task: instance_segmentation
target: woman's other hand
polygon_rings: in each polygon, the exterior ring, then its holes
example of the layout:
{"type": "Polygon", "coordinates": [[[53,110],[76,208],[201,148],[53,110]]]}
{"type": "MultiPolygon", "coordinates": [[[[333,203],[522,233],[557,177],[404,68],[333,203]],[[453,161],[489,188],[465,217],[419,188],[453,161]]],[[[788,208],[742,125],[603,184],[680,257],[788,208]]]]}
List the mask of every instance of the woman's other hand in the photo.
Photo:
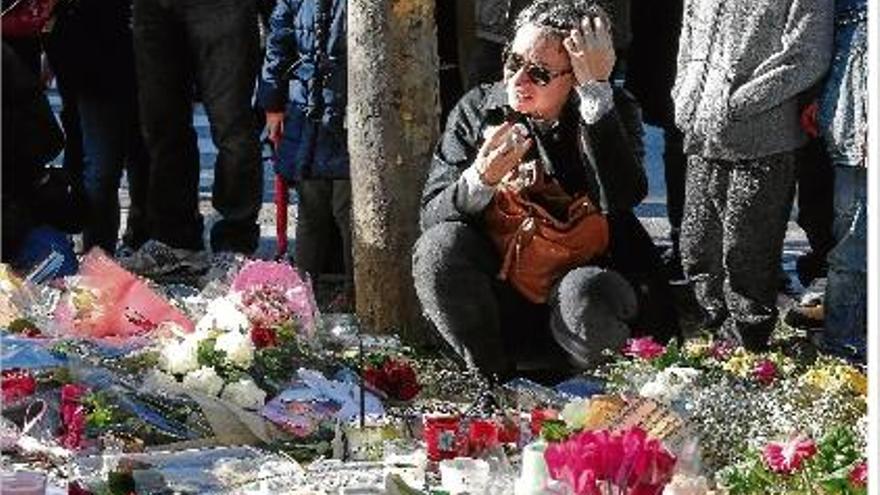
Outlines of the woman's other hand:
{"type": "Polygon", "coordinates": [[[569,55],[573,71],[579,84],[583,84],[593,81],[608,81],[613,69],[616,59],[608,20],[606,16],[585,17],[581,23],[581,29],[574,29],[567,38],[563,40],[563,44],[569,55]]]}
{"type": "Polygon", "coordinates": [[[489,135],[481,147],[475,162],[475,165],[484,184],[494,187],[498,185],[505,176],[519,165],[532,144],[532,139],[528,137],[528,131],[523,124],[506,122],[490,131],[489,135]]]}
{"type": "Polygon", "coordinates": [[[268,139],[277,147],[283,134],[284,120],[285,115],[284,112],[271,112],[267,111],[265,114],[267,135],[268,139]]]}

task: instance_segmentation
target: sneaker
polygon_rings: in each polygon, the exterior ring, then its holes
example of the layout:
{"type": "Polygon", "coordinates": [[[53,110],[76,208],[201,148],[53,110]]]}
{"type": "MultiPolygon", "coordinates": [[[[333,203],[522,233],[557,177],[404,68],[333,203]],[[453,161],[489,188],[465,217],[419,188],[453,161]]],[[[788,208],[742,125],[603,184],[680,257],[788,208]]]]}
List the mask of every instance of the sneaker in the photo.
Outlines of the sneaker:
{"type": "Polygon", "coordinates": [[[185,275],[195,275],[206,272],[209,267],[209,261],[206,254],[202,251],[194,251],[185,249],[173,248],[159,241],[151,240],[143,244],[139,249],[129,256],[118,258],[119,264],[128,271],[144,277],[156,279],[178,274],[185,275]]]}
{"type": "Polygon", "coordinates": [[[820,302],[808,305],[802,304],[792,307],[786,314],[784,318],[784,322],[791,327],[802,329],[818,329],[824,327],[824,305],[820,302]]]}

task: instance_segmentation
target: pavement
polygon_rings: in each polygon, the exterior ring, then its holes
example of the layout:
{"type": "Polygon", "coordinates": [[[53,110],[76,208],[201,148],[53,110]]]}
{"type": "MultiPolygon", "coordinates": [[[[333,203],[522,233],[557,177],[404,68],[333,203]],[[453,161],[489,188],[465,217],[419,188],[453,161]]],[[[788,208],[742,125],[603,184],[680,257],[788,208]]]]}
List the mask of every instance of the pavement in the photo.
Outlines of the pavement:
{"type": "MultiPolygon", "coordinates": [[[[669,223],[666,217],[666,196],[662,157],[664,144],[662,129],[645,126],[646,167],[649,185],[649,197],[635,210],[638,216],[657,244],[663,246],[669,245],[669,223]]],[[[193,125],[196,131],[200,156],[200,208],[206,220],[206,233],[218,214],[212,209],[210,201],[217,150],[211,139],[209,122],[202,104],[196,104],[193,113],[193,125]]],[[[261,240],[255,256],[268,259],[273,257],[277,246],[275,229],[274,180],[270,157],[264,149],[264,184],[263,203],[260,214],[261,240]]],[[[783,310],[793,304],[793,298],[804,291],[795,277],[795,259],[809,248],[805,234],[793,220],[797,214],[793,209],[786,235],[782,260],[783,268],[789,279],[789,294],[781,294],[778,304],[783,310]]],[[[295,194],[291,194],[288,210],[288,247],[291,254],[295,243],[296,207],[295,194]]],[[[50,103],[57,116],[62,104],[56,90],[49,89],[50,103]]],[[[124,218],[128,203],[127,184],[124,179],[120,192],[124,218]]],[[[60,162],[61,156],[55,161],[60,162]]]]}

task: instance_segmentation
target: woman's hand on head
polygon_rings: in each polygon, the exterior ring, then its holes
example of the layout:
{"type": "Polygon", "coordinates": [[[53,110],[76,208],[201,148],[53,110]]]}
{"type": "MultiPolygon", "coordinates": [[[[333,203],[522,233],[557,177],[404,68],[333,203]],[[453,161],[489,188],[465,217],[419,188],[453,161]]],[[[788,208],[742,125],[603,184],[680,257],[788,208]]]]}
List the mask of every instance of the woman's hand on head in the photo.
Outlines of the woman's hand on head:
{"type": "Polygon", "coordinates": [[[581,28],[572,30],[569,35],[563,40],[563,44],[569,55],[573,71],[579,84],[584,84],[591,81],[608,81],[613,69],[616,59],[609,23],[606,17],[602,16],[585,17],[581,23],[581,28]]]}
{"type": "Polygon", "coordinates": [[[505,123],[491,130],[479,151],[475,161],[475,165],[484,184],[494,187],[498,185],[504,177],[519,165],[532,144],[532,139],[528,137],[528,130],[521,124],[513,124],[509,122],[505,123]]]}

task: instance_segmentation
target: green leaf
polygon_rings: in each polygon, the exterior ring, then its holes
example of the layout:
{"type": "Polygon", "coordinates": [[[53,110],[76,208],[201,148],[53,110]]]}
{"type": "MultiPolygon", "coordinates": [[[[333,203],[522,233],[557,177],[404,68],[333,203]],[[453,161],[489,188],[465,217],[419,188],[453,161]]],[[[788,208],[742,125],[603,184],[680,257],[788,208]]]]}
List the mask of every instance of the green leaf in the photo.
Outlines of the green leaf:
{"type": "Polygon", "coordinates": [[[551,419],[550,420],[546,420],[542,423],[540,435],[547,443],[552,443],[565,441],[571,434],[571,432],[563,420],[551,419]]]}

